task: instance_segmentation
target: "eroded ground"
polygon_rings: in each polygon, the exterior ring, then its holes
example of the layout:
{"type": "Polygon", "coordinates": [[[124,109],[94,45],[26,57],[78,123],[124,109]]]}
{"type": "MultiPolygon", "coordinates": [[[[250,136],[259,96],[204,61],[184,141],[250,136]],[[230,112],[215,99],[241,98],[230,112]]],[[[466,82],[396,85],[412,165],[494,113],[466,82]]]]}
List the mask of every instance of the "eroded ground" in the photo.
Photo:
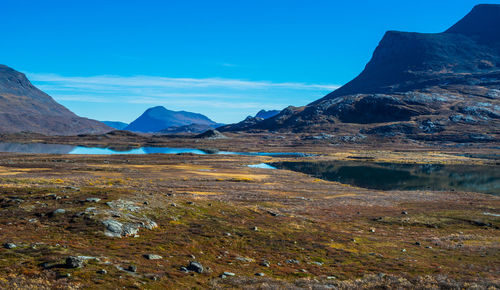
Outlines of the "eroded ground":
{"type": "MultiPolygon", "coordinates": [[[[0,250],[0,288],[117,288],[126,287],[149,288],[203,288],[246,287],[253,288],[334,287],[347,288],[356,286],[427,287],[500,287],[500,197],[462,192],[396,191],[369,190],[322,180],[291,171],[248,168],[248,164],[285,160],[280,158],[221,155],[193,155],[91,156],[0,154],[0,242],[6,244],[0,250]],[[184,271],[192,260],[204,266],[204,272],[184,271]],[[70,256],[77,257],[81,267],[74,267],[65,260],[70,256]]],[[[338,160],[361,159],[432,163],[495,164],[495,160],[466,157],[434,150],[386,151],[335,148],[324,155],[308,158],[316,160],[338,160]]],[[[317,148],[308,151],[319,153],[317,148]]]]}

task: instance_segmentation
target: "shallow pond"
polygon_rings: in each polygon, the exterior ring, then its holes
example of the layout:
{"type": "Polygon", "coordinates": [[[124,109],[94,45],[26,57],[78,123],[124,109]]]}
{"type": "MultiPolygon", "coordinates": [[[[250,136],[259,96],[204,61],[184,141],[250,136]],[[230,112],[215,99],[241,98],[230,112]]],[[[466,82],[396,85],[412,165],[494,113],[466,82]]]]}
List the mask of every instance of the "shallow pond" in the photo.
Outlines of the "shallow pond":
{"type": "Polygon", "coordinates": [[[132,148],[124,150],[119,150],[108,148],[90,147],[56,144],[32,143],[0,143],[0,152],[23,153],[48,154],[72,154],[95,155],[129,154],[179,154],[183,153],[202,154],[227,154],[253,156],[268,156],[291,157],[304,157],[308,154],[292,152],[239,152],[212,150],[204,150],[192,148],[151,147],[132,148]]]}
{"type": "Polygon", "coordinates": [[[451,190],[477,192],[500,195],[500,166],[462,165],[417,164],[378,163],[357,161],[352,162],[288,162],[270,163],[273,167],[300,172],[322,179],[366,188],[384,190],[451,190]]]}

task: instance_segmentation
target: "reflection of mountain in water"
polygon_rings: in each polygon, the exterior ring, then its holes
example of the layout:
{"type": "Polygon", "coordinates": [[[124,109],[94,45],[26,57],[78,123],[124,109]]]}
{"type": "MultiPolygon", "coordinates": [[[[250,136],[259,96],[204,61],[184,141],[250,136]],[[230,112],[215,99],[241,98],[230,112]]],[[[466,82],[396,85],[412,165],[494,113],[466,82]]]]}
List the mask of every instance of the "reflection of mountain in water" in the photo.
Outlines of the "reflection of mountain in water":
{"type": "Polygon", "coordinates": [[[34,143],[25,144],[17,143],[0,143],[0,152],[26,153],[47,154],[66,154],[72,151],[76,147],[69,145],[52,144],[34,143]]]}
{"type": "Polygon", "coordinates": [[[498,166],[475,166],[453,165],[413,164],[380,163],[360,162],[281,162],[271,164],[275,167],[305,173],[322,179],[355,185],[361,187],[384,190],[453,190],[477,192],[500,195],[500,171],[498,166]]]}

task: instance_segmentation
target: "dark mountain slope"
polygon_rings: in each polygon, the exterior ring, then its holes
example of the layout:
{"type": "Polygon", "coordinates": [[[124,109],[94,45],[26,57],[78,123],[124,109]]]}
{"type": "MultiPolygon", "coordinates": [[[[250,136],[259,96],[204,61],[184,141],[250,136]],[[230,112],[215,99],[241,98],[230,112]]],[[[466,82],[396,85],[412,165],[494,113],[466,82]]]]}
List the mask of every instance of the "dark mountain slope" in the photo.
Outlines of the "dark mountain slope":
{"type": "Polygon", "coordinates": [[[334,132],[350,134],[375,134],[387,136],[404,135],[411,138],[431,140],[454,140],[467,141],[467,136],[485,135],[480,140],[496,140],[500,130],[500,53],[498,41],[500,34],[500,5],[478,5],[462,20],[443,33],[428,34],[388,31],[375,50],[372,58],[360,75],[342,87],[307,106],[298,108],[289,107],[270,119],[251,122],[246,121],[219,129],[229,131],[252,130],[261,130],[307,132],[334,132]]]}
{"type": "Polygon", "coordinates": [[[124,130],[139,132],[158,132],[166,129],[170,127],[176,127],[194,124],[202,125],[215,126],[218,124],[201,114],[182,111],[172,111],[167,109],[162,106],[158,106],[146,110],[141,116],[127,126],[124,130]]]}
{"type": "Polygon", "coordinates": [[[15,70],[4,65],[0,65],[0,132],[4,133],[31,132],[52,135],[72,135],[84,133],[104,133],[113,129],[97,121],[79,117],[63,106],[54,101],[51,97],[34,86],[30,82],[25,75],[15,70]]]}

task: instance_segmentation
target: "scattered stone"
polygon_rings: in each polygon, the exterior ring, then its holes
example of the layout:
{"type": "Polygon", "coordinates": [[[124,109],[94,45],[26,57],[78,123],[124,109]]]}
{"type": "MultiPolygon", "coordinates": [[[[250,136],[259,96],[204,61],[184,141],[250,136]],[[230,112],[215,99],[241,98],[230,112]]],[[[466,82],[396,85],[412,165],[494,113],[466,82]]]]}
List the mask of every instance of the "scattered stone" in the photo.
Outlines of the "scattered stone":
{"type": "Polygon", "coordinates": [[[69,273],[63,273],[65,274],[61,274],[56,277],[58,278],[67,278],[71,277],[71,274],[69,273]]]}
{"type": "Polygon", "coordinates": [[[323,266],[324,263],[320,262],[313,261],[312,264],[314,264],[318,266],[323,266]]]}
{"type": "Polygon", "coordinates": [[[107,274],[107,270],[103,269],[101,269],[96,272],[99,274],[106,275],[107,274]]]}
{"type": "Polygon", "coordinates": [[[235,276],[235,273],[229,272],[224,272],[223,275],[228,276],[235,276]]]}
{"type": "Polygon", "coordinates": [[[199,273],[203,273],[204,269],[204,268],[199,262],[191,261],[187,267],[187,270],[193,271],[199,273]]]}
{"type": "Polygon", "coordinates": [[[181,268],[180,266],[180,271],[187,273],[190,271],[185,267],[183,265],[181,268]]]}
{"type": "Polygon", "coordinates": [[[376,229],[372,228],[368,231],[374,233],[376,231],[374,230],[376,229]]]}
{"type": "Polygon", "coordinates": [[[137,267],[135,265],[131,265],[126,269],[130,272],[134,272],[133,273],[137,272],[137,267]]]}
{"type": "Polygon", "coordinates": [[[146,257],[144,258],[151,260],[156,260],[163,259],[163,257],[159,255],[153,254],[147,254],[143,256],[146,257]]]}
{"type": "Polygon", "coordinates": [[[401,252],[406,252],[406,249],[402,249],[401,252]]]}
{"type": "Polygon", "coordinates": [[[2,246],[4,246],[4,248],[8,249],[12,249],[17,247],[17,245],[13,243],[6,243],[2,246]]]}
{"type": "Polygon", "coordinates": [[[266,275],[263,273],[256,273],[255,276],[257,276],[262,277],[266,275]]]}
{"type": "Polygon", "coordinates": [[[83,267],[84,261],[84,260],[78,257],[72,256],[66,258],[65,263],[66,267],[71,268],[79,268],[83,267]]]}
{"type": "Polygon", "coordinates": [[[144,201],[143,204],[145,205],[149,205],[149,202],[148,201],[144,201]]]}
{"type": "Polygon", "coordinates": [[[107,220],[102,221],[106,228],[105,235],[111,237],[121,237],[122,235],[122,230],[123,224],[115,220],[111,219],[107,219],[107,220]]]}
{"type": "Polygon", "coordinates": [[[259,230],[258,227],[256,227],[256,226],[251,229],[254,231],[258,231],[259,230]]]}
{"type": "Polygon", "coordinates": [[[421,243],[417,241],[416,243],[415,241],[415,245],[420,246],[421,244],[421,243]]]}
{"type": "Polygon", "coordinates": [[[98,198],[88,198],[87,197],[86,202],[95,202],[96,203],[100,201],[102,199],[98,198]]]}
{"type": "Polygon", "coordinates": [[[232,236],[232,234],[228,232],[226,232],[225,235],[228,236],[232,236]]]}
{"type": "Polygon", "coordinates": [[[286,263],[291,264],[300,264],[300,261],[299,261],[295,259],[290,259],[286,260],[286,263]]]}
{"type": "Polygon", "coordinates": [[[139,230],[139,229],[138,225],[134,224],[126,224],[122,226],[122,231],[121,235],[126,236],[134,236],[138,234],[139,230]]]}
{"type": "Polygon", "coordinates": [[[245,257],[236,257],[236,260],[249,263],[252,262],[254,262],[254,259],[249,258],[245,257]]]}
{"type": "Polygon", "coordinates": [[[191,254],[190,253],[189,257],[194,260],[195,259],[196,259],[195,255],[191,254]]]}
{"type": "Polygon", "coordinates": [[[221,273],[220,278],[224,279],[228,277],[227,276],[223,274],[222,275],[221,273]]]}
{"type": "Polygon", "coordinates": [[[175,203],[171,203],[172,208],[173,207],[177,207],[177,206],[175,203]]]}
{"type": "Polygon", "coordinates": [[[185,203],[189,205],[194,205],[194,202],[190,201],[189,201],[185,203]]]}
{"type": "Polygon", "coordinates": [[[305,269],[301,269],[300,271],[304,273],[305,273],[309,272],[305,269]]]}
{"type": "Polygon", "coordinates": [[[406,215],[409,213],[406,211],[402,211],[401,214],[406,215]]]}
{"type": "Polygon", "coordinates": [[[66,210],[64,209],[57,209],[53,211],[48,214],[51,217],[55,217],[53,216],[60,215],[66,213],[66,210]]]}
{"type": "Polygon", "coordinates": [[[329,280],[338,279],[334,276],[327,276],[326,278],[329,280]]]}
{"type": "Polygon", "coordinates": [[[261,266],[268,267],[270,267],[270,263],[266,261],[265,261],[261,263],[261,266]]]}
{"type": "Polygon", "coordinates": [[[141,222],[141,226],[149,230],[151,230],[158,227],[158,224],[155,222],[151,220],[147,219],[145,221],[141,222]]]}

